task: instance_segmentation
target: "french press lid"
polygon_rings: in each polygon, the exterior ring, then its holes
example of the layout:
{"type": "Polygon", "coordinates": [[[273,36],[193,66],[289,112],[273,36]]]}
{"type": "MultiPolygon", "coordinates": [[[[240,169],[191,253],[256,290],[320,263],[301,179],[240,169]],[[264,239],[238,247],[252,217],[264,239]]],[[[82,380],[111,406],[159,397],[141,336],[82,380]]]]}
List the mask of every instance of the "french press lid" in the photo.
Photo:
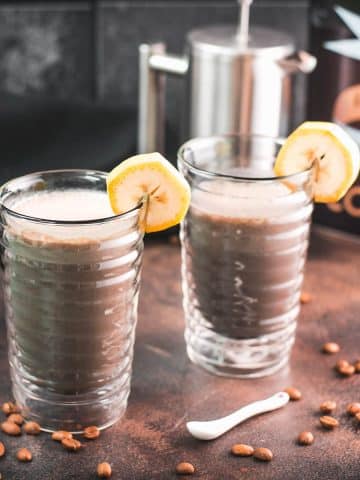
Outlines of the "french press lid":
{"type": "Polygon", "coordinates": [[[187,37],[193,55],[215,54],[227,56],[240,56],[244,55],[257,56],[265,56],[274,60],[278,60],[293,54],[295,49],[292,37],[286,33],[259,26],[253,26],[250,30],[246,45],[241,42],[238,35],[238,29],[234,26],[217,25],[201,29],[190,31],[187,37]]]}

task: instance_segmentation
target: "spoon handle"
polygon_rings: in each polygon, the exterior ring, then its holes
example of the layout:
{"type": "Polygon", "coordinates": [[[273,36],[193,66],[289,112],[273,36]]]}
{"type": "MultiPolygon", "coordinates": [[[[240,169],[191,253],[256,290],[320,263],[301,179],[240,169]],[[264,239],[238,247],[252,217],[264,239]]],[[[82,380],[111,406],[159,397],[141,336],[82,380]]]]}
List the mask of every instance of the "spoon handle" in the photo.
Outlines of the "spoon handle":
{"type": "Polygon", "coordinates": [[[287,404],[289,400],[289,395],[285,392],[278,392],[269,398],[251,403],[243,407],[229,415],[219,419],[211,421],[197,422],[188,422],[186,426],[189,432],[196,438],[203,440],[211,440],[217,438],[240,423],[256,415],[278,409],[287,404]]]}
{"type": "Polygon", "coordinates": [[[250,418],[259,414],[275,410],[280,408],[287,404],[289,400],[289,395],[285,392],[278,392],[269,398],[251,403],[245,406],[229,415],[218,420],[215,421],[219,423],[219,431],[223,431],[221,434],[226,432],[235,426],[250,418]]]}

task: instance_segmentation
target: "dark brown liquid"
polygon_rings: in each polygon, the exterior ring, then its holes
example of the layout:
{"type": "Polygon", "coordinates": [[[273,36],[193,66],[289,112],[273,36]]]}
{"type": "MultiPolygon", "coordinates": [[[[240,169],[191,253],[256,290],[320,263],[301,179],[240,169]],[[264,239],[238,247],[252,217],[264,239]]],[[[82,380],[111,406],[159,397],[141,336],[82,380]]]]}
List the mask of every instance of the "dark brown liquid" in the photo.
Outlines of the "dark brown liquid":
{"type": "Polygon", "coordinates": [[[10,357],[17,365],[17,371],[32,384],[55,393],[76,395],[102,388],[114,382],[126,381],[130,376],[139,275],[139,266],[142,249],[141,235],[137,231],[135,218],[126,226],[123,221],[114,237],[101,239],[79,238],[73,239],[56,238],[35,232],[14,233],[10,229],[7,233],[8,247],[5,251],[4,258],[6,280],[5,289],[10,347],[10,357]]]}
{"type": "Polygon", "coordinates": [[[291,211],[282,216],[271,219],[234,218],[208,214],[194,207],[190,211],[185,225],[187,254],[186,261],[188,275],[189,295],[193,310],[199,311],[206,327],[224,336],[239,339],[253,338],[282,329],[298,305],[308,240],[311,206],[306,200],[304,205],[297,205],[293,215],[291,211]]]}

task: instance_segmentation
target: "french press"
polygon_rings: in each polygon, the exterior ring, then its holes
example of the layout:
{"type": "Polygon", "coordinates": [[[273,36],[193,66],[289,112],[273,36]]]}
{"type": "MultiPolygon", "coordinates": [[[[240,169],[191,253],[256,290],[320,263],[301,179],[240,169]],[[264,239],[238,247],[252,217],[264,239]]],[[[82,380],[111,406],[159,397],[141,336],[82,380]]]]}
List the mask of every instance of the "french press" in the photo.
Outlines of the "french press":
{"type": "Polygon", "coordinates": [[[172,55],[166,52],[166,45],[162,43],[140,45],[139,50],[140,78],[139,83],[139,106],[138,149],[139,153],[154,151],[164,152],[165,112],[165,81],[168,74],[184,77],[186,88],[184,103],[185,110],[181,138],[182,142],[192,137],[207,136],[224,133],[259,134],[274,136],[287,134],[292,100],[291,83],[291,74],[298,72],[309,73],[316,67],[316,59],[305,51],[296,52],[293,39],[285,33],[258,26],[249,29],[249,11],[252,0],[239,0],[241,8],[238,26],[211,26],[189,32],[187,36],[187,44],[184,56],[172,55]]]}

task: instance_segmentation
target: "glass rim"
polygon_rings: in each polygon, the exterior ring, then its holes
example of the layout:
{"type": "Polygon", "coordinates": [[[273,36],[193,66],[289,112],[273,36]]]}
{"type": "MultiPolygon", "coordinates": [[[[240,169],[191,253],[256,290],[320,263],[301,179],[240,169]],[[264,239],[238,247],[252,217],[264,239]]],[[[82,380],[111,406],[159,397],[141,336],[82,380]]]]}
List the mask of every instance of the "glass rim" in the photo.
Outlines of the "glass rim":
{"type": "Polygon", "coordinates": [[[235,139],[260,139],[271,141],[280,145],[284,143],[285,139],[284,137],[274,137],[258,134],[225,134],[223,135],[218,135],[202,137],[196,137],[187,141],[178,149],[177,158],[193,172],[204,177],[211,178],[218,178],[227,179],[232,181],[253,182],[260,182],[264,181],[268,182],[273,181],[280,181],[292,179],[300,177],[306,174],[310,174],[313,169],[313,164],[309,167],[299,172],[286,175],[261,177],[247,177],[228,174],[213,171],[204,169],[197,166],[193,163],[185,159],[185,155],[186,151],[191,151],[195,152],[194,144],[199,144],[204,142],[220,140],[235,139]]]}
{"type": "Polygon", "coordinates": [[[5,205],[4,201],[11,193],[15,194],[16,192],[10,189],[4,199],[3,196],[4,190],[13,183],[24,181],[26,179],[37,176],[46,174],[50,175],[69,174],[74,173],[72,174],[94,175],[94,174],[102,176],[106,179],[108,173],[100,170],[86,169],[56,169],[52,170],[48,170],[38,171],[15,177],[9,180],[0,187],[0,209],[4,210],[9,214],[15,217],[37,223],[56,225],[86,225],[106,223],[122,218],[128,217],[135,212],[141,209],[144,203],[142,200],[134,207],[120,214],[115,214],[111,216],[92,219],[66,220],[49,219],[23,214],[5,205]]]}

